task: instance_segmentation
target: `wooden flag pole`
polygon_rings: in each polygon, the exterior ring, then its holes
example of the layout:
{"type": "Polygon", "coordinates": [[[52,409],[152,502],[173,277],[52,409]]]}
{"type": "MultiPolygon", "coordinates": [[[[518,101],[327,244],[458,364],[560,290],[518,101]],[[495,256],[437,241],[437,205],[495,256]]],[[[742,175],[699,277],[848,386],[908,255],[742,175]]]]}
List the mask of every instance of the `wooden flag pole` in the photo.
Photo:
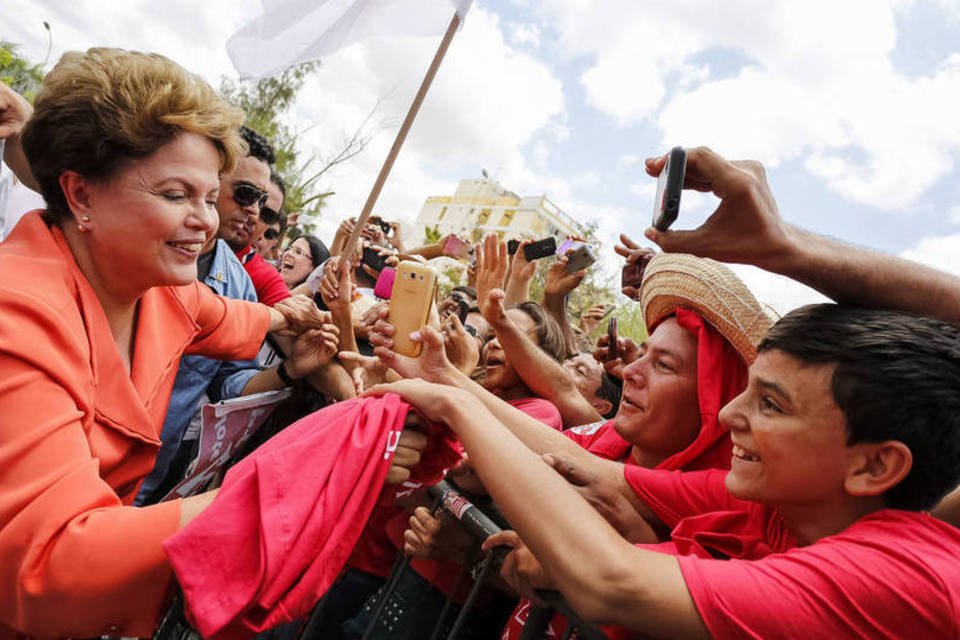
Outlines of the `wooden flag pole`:
{"type": "Polygon", "coordinates": [[[378,199],[387,178],[428,91],[461,21],[459,14],[455,12],[430,66],[426,74],[399,130],[392,146],[384,162],[354,228],[340,256],[351,257],[365,225],[378,199]]]}

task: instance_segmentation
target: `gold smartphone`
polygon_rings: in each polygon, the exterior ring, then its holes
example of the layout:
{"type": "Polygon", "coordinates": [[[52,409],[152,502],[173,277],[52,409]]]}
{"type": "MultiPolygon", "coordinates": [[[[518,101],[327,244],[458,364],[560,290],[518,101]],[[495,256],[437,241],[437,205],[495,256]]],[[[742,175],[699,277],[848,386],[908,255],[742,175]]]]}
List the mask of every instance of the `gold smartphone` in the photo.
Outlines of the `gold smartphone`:
{"type": "Polygon", "coordinates": [[[422,345],[409,339],[409,334],[420,329],[426,325],[430,309],[433,302],[437,283],[437,274],[434,268],[417,262],[409,261],[401,261],[397,267],[389,308],[389,321],[395,329],[393,350],[399,354],[414,357],[419,355],[422,345]]]}

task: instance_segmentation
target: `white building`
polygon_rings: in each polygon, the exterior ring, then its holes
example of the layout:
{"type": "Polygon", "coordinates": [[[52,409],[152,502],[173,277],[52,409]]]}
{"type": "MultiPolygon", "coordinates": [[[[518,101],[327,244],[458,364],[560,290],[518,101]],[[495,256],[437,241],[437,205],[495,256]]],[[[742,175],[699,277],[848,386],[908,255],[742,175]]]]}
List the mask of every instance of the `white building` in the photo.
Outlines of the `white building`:
{"type": "Polygon", "coordinates": [[[436,226],[442,235],[456,233],[469,240],[476,242],[489,233],[496,233],[505,239],[539,239],[549,236],[561,239],[568,235],[584,236],[585,228],[561,210],[544,195],[521,197],[505,189],[493,180],[485,177],[480,179],[461,180],[453,196],[432,196],[427,198],[415,222],[416,234],[419,238],[424,238],[424,229],[436,226]]]}

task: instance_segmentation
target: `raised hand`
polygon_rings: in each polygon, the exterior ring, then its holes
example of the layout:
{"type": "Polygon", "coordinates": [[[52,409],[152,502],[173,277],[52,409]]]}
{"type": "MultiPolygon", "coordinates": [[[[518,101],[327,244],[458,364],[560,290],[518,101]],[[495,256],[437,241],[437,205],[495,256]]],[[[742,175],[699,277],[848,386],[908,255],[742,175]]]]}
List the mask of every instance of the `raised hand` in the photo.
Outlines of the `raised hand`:
{"type": "Polygon", "coordinates": [[[569,259],[565,256],[558,256],[556,260],[550,265],[546,272],[544,286],[544,296],[559,297],[565,296],[575,289],[582,281],[586,275],[586,270],[582,270],[568,273],[566,267],[569,259]]]}
{"type": "Polygon", "coordinates": [[[617,340],[617,349],[618,357],[612,360],[608,360],[609,348],[609,336],[605,333],[598,336],[597,347],[592,354],[595,360],[602,364],[608,374],[621,380],[623,379],[622,369],[642,355],[643,348],[630,338],[619,336],[617,340]]]}
{"type": "Polygon", "coordinates": [[[581,314],[579,320],[579,326],[582,331],[587,334],[592,334],[594,330],[598,327],[600,323],[607,314],[607,305],[603,303],[592,305],[592,306],[581,314]]]}
{"type": "MultiPolygon", "coordinates": [[[[668,252],[688,253],[725,262],[750,264],[779,273],[777,264],[794,251],[793,240],[788,226],[780,216],[762,165],[755,161],[728,161],[704,146],[693,149],[688,149],[684,188],[713,193],[720,198],[720,204],[710,217],[697,229],[659,231],[649,227],[645,232],[646,237],[668,252]]],[[[666,156],[646,160],[646,171],[652,176],[658,176],[663,168],[666,156]]]]}
{"type": "Polygon", "coordinates": [[[394,370],[400,375],[406,378],[421,378],[432,382],[449,383],[457,374],[457,370],[446,357],[442,335],[430,326],[426,326],[410,335],[412,339],[422,344],[420,355],[414,358],[393,352],[393,339],[395,328],[388,320],[389,310],[384,308],[368,339],[374,346],[374,353],[384,366],[394,370]]]}
{"type": "Polygon", "coordinates": [[[452,365],[465,374],[469,376],[479,363],[480,355],[480,346],[476,338],[466,331],[458,316],[454,314],[449,316],[442,321],[441,332],[443,336],[444,348],[447,358],[452,365]]]}

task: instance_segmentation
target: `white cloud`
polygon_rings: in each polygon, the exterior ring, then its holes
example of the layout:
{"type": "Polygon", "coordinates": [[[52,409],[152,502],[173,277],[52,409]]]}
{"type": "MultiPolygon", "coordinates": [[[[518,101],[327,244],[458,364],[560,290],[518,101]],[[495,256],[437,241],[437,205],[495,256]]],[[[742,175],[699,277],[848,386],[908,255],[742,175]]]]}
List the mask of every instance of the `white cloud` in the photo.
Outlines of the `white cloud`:
{"type": "Polygon", "coordinates": [[[951,114],[960,96],[960,53],[947,58],[934,73],[918,78],[906,78],[895,70],[890,58],[897,41],[895,17],[913,5],[899,0],[776,2],[741,0],[712,4],[686,0],[675,2],[557,0],[541,11],[560,33],[560,41],[571,56],[584,56],[590,64],[581,77],[588,103],[623,127],[652,120],[662,129],[662,145],[707,144],[730,156],[757,158],[773,166],[796,158],[843,197],[883,209],[900,210],[916,202],[937,180],[953,170],[960,148],[960,130],[951,114]],[[741,65],[710,76],[701,59],[716,61],[718,51],[734,52],[741,65]],[[617,16],[615,28],[609,16],[617,16]]]}
{"type": "Polygon", "coordinates": [[[901,253],[901,256],[953,274],[960,275],[960,234],[955,234],[944,236],[926,238],[914,246],[901,253]]]}
{"type": "Polygon", "coordinates": [[[529,23],[510,23],[508,28],[511,44],[517,47],[521,47],[526,46],[535,49],[539,47],[541,35],[539,27],[535,24],[529,23]]]}
{"type": "Polygon", "coordinates": [[[947,216],[950,221],[955,224],[960,224],[960,205],[954,205],[947,210],[947,216]]]}

